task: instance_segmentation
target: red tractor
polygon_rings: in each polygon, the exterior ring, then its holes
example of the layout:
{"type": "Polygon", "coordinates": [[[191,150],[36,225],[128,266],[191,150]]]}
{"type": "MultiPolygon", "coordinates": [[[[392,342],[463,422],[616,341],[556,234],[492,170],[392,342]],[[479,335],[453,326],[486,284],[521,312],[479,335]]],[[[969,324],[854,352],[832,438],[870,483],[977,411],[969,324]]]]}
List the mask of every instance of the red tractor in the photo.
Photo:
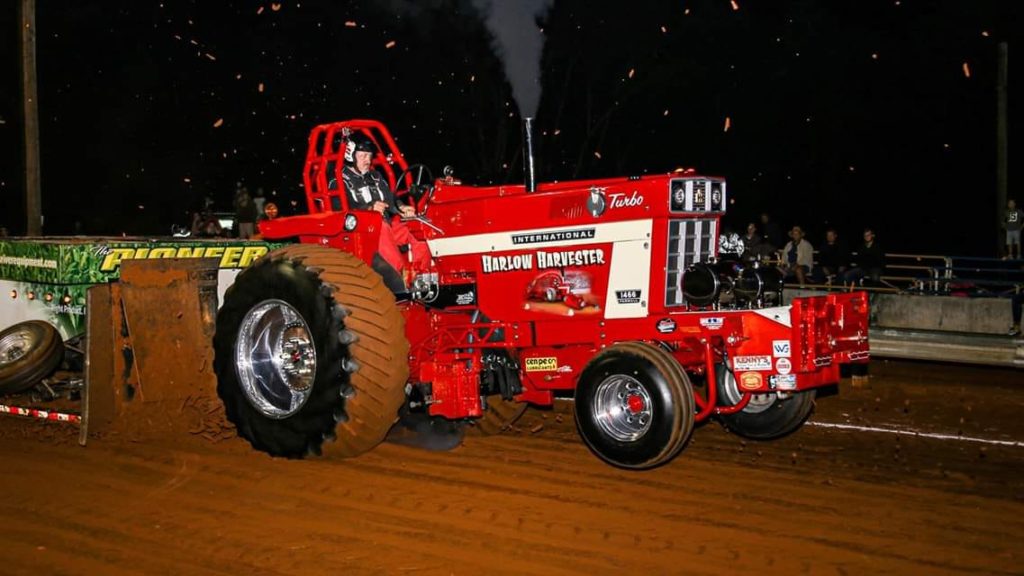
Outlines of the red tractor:
{"type": "Polygon", "coordinates": [[[381,442],[402,412],[477,427],[485,433],[507,427],[530,404],[549,407],[557,396],[574,395],[577,430],[594,453],[614,466],[641,470],[667,462],[685,446],[695,423],[716,416],[734,433],[754,439],[772,439],[797,430],[811,413],[817,389],[838,383],[841,364],[868,361],[868,299],[859,291],[782,301],[782,279],[775,269],[719,260],[718,236],[727,201],[725,180],[688,171],[664,175],[542,184],[532,182],[532,152],[525,185],[463,186],[448,170],[436,181],[424,165],[408,165],[385,127],[376,121],[354,120],[317,126],[310,135],[304,175],[308,214],[262,223],[264,239],[298,241],[267,255],[238,276],[218,312],[215,346],[218,392],[240,434],[258,449],[289,458],[319,453],[325,440],[333,441],[342,456],[356,456],[381,442]],[[394,270],[384,270],[376,248],[384,221],[378,212],[351,210],[341,180],[345,140],[355,132],[367,136],[380,148],[373,163],[399,195],[417,208],[418,216],[404,222],[430,249],[429,263],[410,261],[396,287],[394,270]]]}

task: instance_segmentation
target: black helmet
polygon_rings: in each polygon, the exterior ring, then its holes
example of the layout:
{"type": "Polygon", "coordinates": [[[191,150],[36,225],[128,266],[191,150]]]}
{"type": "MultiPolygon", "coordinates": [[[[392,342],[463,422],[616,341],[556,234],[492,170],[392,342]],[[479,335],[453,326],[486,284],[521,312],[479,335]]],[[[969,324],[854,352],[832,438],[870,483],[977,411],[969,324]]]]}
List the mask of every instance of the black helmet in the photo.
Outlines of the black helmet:
{"type": "Polygon", "coordinates": [[[344,154],[344,159],[346,163],[354,163],[354,154],[358,151],[368,152],[375,154],[379,152],[377,145],[368,137],[361,133],[353,133],[346,142],[346,146],[344,154]]]}

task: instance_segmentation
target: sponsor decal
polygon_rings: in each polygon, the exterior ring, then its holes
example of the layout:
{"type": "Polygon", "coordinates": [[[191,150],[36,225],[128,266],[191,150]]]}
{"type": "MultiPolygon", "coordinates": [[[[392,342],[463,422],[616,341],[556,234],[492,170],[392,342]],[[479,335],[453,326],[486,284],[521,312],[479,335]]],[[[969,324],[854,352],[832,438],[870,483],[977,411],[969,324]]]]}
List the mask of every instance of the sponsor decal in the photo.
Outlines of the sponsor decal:
{"type": "Polygon", "coordinates": [[[565,365],[558,367],[556,371],[559,373],[563,373],[567,374],[573,372],[573,367],[569,365],[565,365]]]}
{"type": "Polygon", "coordinates": [[[770,377],[770,385],[772,389],[785,390],[792,390],[796,389],[796,375],[792,374],[785,375],[774,375],[770,377]]]}
{"type": "Polygon", "coordinates": [[[523,254],[507,256],[497,256],[483,255],[481,261],[483,273],[509,272],[523,270],[558,268],[577,266],[597,266],[606,264],[605,255],[603,249],[583,249],[581,250],[570,250],[554,252],[540,251],[530,254],[523,254]]]}
{"type": "Polygon", "coordinates": [[[699,320],[701,326],[709,330],[717,330],[721,328],[724,324],[724,317],[706,317],[699,320]]]}
{"type": "Polygon", "coordinates": [[[85,316],[86,310],[84,305],[58,304],[46,306],[53,314],[65,314],[79,316],[85,316]]]}
{"type": "Polygon", "coordinates": [[[98,252],[103,258],[99,271],[104,272],[110,272],[117,269],[124,260],[146,259],[185,258],[219,258],[219,268],[245,268],[270,250],[265,246],[242,245],[226,246],[198,245],[194,246],[130,247],[118,248],[99,247],[98,252]]]}
{"type": "Polygon", "coordinates": [[[777,358],[789,358],[791,355],[791,345],[789,340],[774,340],[772,346],[773,356],[777,358]]]}
{"type": "Polygon", "coordinates": [[[539,233],[519,234],[512,235],[512,241],[514,245],[554,242],[585,239],[594,239],[597,231],[593,228],[584,228],[582,229],[570,229],[539,233]]]}
{"type": "Polygon", "coordinates": [[[739,375],[738,383],[740,388],[744,390],[755,390],[760,389],[763,385],[763,376],[758,372],[744,372],[739,375]]]}
{"type": "Polygon", "coordinates": [[[525,359],[524,367],[526,372],[553,371],[557,371],[559,367],[558,368],[557,358],[553,357],[535,357],[525,359]]]}
{"type": "Polygon", "coordinates": [[[0,265],[5,265],[25,267],[48,269],[56,270],[58,266],[57,260],[41,258],[37,258],[10,256],[0,254],[0,265]]]}
{"type": "Polygon", "coordinates": [[[787,358],[778,358],[776,362],[776,370],[779,374],[784,375],[788,375],[792,370],[792,366],[791,361],[787,358]]]}
{"type": "Polygon", "coordinates": [[[641,290],[637,289],[631,290],[616,290],[616,297],[618,304],[636,304],[640,302],[641,298],[641,290]]]}
{"type": "Polygon", "coordinates": [[[772,360],[770,356],[735,356],[733,359],[734,371],[755,371],[762,370],[766,371],[772,369],[772,360]]]}
{"type": "Polygon", "coordinates": [[[634,190],[631,195],[627,196],[625,193],[617,192],[609,194],[610,208],[615,209],[619,208],[634,207],[640,206],[644,204],[644,196],[634,190]]]}
{"type": "Polygon", "coordinates": [[[456,305],[464,306],[465,305],[471,305],[476,302],[475,293],[474,291],[470,291],[465,293],[456,295],[456,305]]]}
{"type": "Polygon", "coordinates": [[[675,331],[677,326],[676,322],[670,318],[665,318],[658,321],[656,327],[659,333],[667,334],[675,331]]]}

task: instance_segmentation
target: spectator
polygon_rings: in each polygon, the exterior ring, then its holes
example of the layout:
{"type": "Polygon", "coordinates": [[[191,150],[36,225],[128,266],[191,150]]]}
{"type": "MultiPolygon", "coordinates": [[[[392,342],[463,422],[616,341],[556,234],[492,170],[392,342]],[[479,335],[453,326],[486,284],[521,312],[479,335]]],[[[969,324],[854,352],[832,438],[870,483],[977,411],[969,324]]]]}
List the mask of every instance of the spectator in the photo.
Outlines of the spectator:
{"type": "Polygon", "coordinates": [[[1024,226],[1024,213],[1018,208],[1014,199],[1009,199],[1006,208],[1003,219],[1003,227],[1006,232],[1006,254],[1005,258],[1017,259],[1021,259],[1021,231],[1024,226]]]}
{"type": "Polygon", "coordinates": [[[849,254],[843,242],[841,241],[837,232],[834,228],[829,228],[826,232],[826,241],[819,250],[818,257],[818,263],[820,275],[826,283],[831,284],[835,278],[841,278],[842,274],[846,272],[849,262],[849,254]]]}
{"type": "Polygon", "coordinates": [[[265,214],[265,210],[266,199],[264,193],[263,187],[258,187],[255,194],[253,198],[253,203],[255,204],[257,213],[261,217],[265,214]]]}
{"type": "Polygon", "coordinates": [[[225,232],[219,222],[218,218],[208,208],[194,214],[192,225],[192,235],[198,237],[221,237],[225,236],[225,232]]]}
{"type": "Polygon", "coordinates": [[[266,222],[277,218],[280,213],[276,204],[272,202],[266,202],[258,219],[255,232],[251,238],[255,240],[263,239],[262,231],[260,227],[260,223],[266,222]]]}
{"type": "Polygon", "coordinates": [[[744,249],[742,255],[742,259],[749,262],[760,261],[770,255],[771,249],[763,239],[759,232],[756,224],[752,222],[747,224],[746,233],[741,239],[744,249]]]}
{"type": "Polygon", "coordinates": [[[1008,333],[1009,336],[1014,337],[1021,336],[1022,307],[1024,307],[1024,292],[1019,292],[1012,296],[1011,301],[1013,323],[1008,333]]]}
{"type": "Polygon", "coordinates": [[[863,235],[864,243],[858,248],[853,267],[843,275],[843,283],[850,284],[863,283],[864,278],[878,284],[885,267],[884,254],[876,239],[873,229],[865,228],[863,235]]]}
{"type": "Polygon", "coordinates": [[[772,219],[768,213],[762,213],[760,216],[763,237],[772,251],[777,250],[782,244],[782,236],[781,231],[777,223],[772,219]]]}
{"type": "Polygon", "coordinates": [[[242,239],[249,239],[255,232],[255,223],[259,214],[256,209],[256,206],[246,187],[244,186],[235,193],[234,206],[238,228],[238,237],[242,239]]]}
{"type": "Polygon", "coordinates": [[[192,237],[218,237],[224,235],[224,231],[215,215],[213,211],[215,202],[209,194],[204,195],[199,208],[192,213],[191,232],[192,237]]]}
{"type": "Polygon", "coordinates": [[[259,218],[259,222],[265,221],[272,220],[276,219],[279,215],[279,211],[277,205],[272,202],[267,202],[264,206],[262,213],[259,218]]]}
{"type": "Polygon", "coordinates": [[[800,287],[804,286],[813,265],[813,246],[804,239],[804,232],[800,226],[794,226],[789,234],[791,241],[787,243],[782,252],[780,267],[784,273],[786,279],[796,277],[800,287]]]}

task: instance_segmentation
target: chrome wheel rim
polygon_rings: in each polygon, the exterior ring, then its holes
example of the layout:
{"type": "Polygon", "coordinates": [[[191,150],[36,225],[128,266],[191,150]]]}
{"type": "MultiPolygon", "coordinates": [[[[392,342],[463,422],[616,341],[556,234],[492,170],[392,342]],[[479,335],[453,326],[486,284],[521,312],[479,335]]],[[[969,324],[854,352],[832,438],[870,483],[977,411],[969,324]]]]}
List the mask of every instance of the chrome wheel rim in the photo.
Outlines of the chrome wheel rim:
{"type": "Polygon", "coordinates": [[[591,406],[591,416],[603,433],[619,442],[633,442],[643,437],[650,429],[652,417],[652,407],[650,393],[639,381],[629,375],[612,375],[601,382],[597,387],[591,406]]]}
{"type": "Polygon", "coordinates": [[[39,330],[34,330],[29,326],[25,326],[17,329],[3,336],[0,340],[0,367],[4,367],[18,361],[33,350],[39,345],[40,335],[39,330]]]}
{"type": "Polygon", "coordinates": [[[235,346],[236,373],[241,386],[251,404],[261,413],[269,418],[280,419],[289,417],[299,411],[308,399],[315,379],[317,358],[314,343],[308,326],[297,310],[284,301],[273,299],[261,302],[248,311],[241,324],[235,346]]]}
{"type": "MultiPolygon", "coordinates": [[[[736,405],[741,401],[743,394],[739,389],[733,372],[720,365],[719,364],[718,369],[724,371],[724,382],[721,391],[726,400],[729,405],[736,405]]],[[[747,404],[740,412],[755,414],[762,412],[771,407],[777,399],[776,393],[763,393],[761,394],[753,394],[747,404]]]]}

